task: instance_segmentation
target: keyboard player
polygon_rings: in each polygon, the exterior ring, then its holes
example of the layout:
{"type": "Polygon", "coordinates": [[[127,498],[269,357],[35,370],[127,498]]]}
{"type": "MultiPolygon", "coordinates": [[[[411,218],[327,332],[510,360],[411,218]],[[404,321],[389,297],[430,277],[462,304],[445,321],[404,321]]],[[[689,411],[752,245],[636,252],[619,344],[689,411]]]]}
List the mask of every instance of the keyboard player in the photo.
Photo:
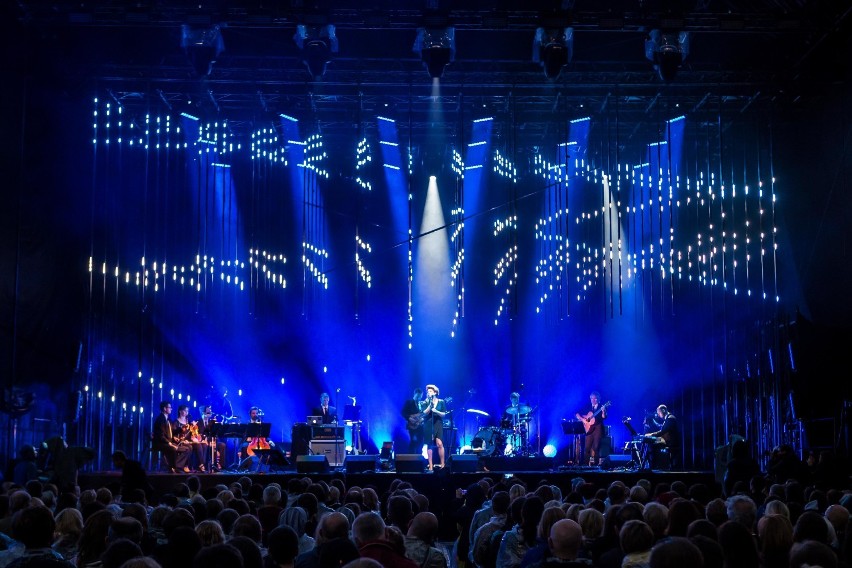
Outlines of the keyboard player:
{"type": "Polygon", "coordinates": [[[680,440],[678,422],[676,416],[669,412],[665,404],[660,404],[656,410],[656,417],[654,421],[658,428],[657,430],[646,433],[644,437],[657,438],[663,442],[668,449],[672,467],[674,468],[680,440]]]}

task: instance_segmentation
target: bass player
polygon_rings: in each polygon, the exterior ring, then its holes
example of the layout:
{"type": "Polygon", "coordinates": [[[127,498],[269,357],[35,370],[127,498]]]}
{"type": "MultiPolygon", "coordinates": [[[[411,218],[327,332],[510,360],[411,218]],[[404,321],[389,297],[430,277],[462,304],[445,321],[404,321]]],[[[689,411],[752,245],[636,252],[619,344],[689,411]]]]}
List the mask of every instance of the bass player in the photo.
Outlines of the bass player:
{"type": "Polygon", "coordinates": [[[406,421],[406,429],[409,435],[409,439],[408,454],[421,454],[425,441],[423,425],[426,416],[423,412],[425,405],[425,401],[421,401],[423,393],[422,389],[418,387],[414,389],[412,397],[407,399],[403,405],[401,411],[402,416],[406,421]]]}
{"type": "Polygon", "coordinates": [[[605,430],[604,423],[606,416],[606,410],[610,403],[601,404],[599,392],[595,391],[590,393],[590,405],[575,414],[576,419],[582,422],[584,426],[585,432],[583,455],[578,462],[583,464],[585,459],[589,459],[589,465],[600,465],[599,449],[605,430]]]}

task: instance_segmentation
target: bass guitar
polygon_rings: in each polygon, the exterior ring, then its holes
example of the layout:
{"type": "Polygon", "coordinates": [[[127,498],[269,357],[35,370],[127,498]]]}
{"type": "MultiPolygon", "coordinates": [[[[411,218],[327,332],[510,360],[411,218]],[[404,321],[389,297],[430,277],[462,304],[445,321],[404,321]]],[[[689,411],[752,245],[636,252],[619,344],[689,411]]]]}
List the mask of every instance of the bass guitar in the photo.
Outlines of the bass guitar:
{"type": "Polygon", "coordinates": [[[611,401],[608,401],[599,408],[594,412],[590,412],[585,416],[581,416],[580,419],[583,425],[586,435],[589,431],[596,422],[596,418],[603,410],[607,408],[611,405],[611,401]]]}
{"type": "MultiPolygon", "coordinates": [[[[408,416],[406,426],[408,430],[415,430],[421,427],[429,413],[423,411],[418,413],[412,414],[408,416]]],[[[443,399],[446,404],[452,403],[453,399],[452,397],[448,397],[445,399],[443,399]]]]}

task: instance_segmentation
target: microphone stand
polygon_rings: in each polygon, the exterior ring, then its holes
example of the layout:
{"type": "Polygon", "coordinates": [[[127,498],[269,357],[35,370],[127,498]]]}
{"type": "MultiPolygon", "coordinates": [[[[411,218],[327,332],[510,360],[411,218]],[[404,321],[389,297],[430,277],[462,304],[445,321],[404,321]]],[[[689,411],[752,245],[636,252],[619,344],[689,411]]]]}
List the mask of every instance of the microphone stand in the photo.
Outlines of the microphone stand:
{"type": "Polygon", "coordinates": [[[461,441],[461,446],[463,447],[467,445],[466,415],[467,413],[468,405],[472,399],[475,393],[472,389],[468,391],[468,396],[463,406],[462,411],[462,423],[463,435],[461,441]]]}
{"type": "Polygon", "coordinates": [[[340,400],[340,388],[336,388],[336,396],[334,422],[333,421],[334,432],[335,464],[339,464],[342,462],[340,454],[338,435],[339,433],[338,427],[338,423],[339,418],[338,414],[340,411],[339,398],[340,400]]]}

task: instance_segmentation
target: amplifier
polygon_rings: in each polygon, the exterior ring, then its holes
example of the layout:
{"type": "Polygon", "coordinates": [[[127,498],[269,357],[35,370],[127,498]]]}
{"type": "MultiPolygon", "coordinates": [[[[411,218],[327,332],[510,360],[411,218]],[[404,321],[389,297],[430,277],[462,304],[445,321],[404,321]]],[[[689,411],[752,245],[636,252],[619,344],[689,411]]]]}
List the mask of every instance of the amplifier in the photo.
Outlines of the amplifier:
{"type": "Polygon", "coordinates": [[[312,430],[311,439],[329,440],[344,439],[345,426],[323,425],[325,426],[312,426],[311,429],[312,430]]]}
{"type": "Polygon", "coordinates": [[[318,456],[325,456],[329,464],[333,467],[337,467],[342,466],[346,455],[345,441],[341,439],[335,440],[319,440],[315,439],[310,441],[310,449],[312,454],[318,456]]]}

